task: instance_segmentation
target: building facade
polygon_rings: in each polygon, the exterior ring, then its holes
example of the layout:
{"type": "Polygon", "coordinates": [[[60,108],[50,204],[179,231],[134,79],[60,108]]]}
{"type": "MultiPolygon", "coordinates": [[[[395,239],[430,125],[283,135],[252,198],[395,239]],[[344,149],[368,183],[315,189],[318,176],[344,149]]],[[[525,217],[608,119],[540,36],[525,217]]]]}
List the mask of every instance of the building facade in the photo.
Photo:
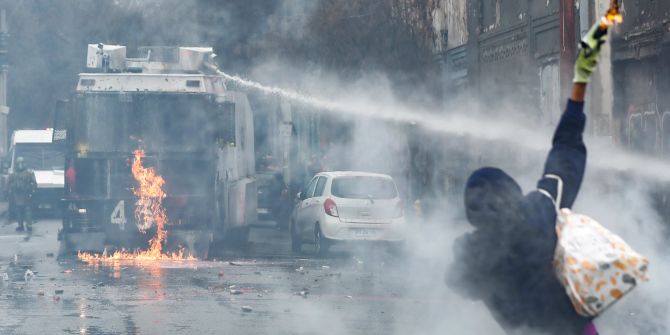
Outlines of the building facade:
{"type": "Polygon", "coordinates": [[[623,5],[625,20],[614,35],[612,42],[612,59],[614,99],[612,114],[613,123],[612,128],[614,137],[621,145],[636,151],[670,159],[670,95],[666,94],[670,91],[670,1],[628,0],[623,5]]]}

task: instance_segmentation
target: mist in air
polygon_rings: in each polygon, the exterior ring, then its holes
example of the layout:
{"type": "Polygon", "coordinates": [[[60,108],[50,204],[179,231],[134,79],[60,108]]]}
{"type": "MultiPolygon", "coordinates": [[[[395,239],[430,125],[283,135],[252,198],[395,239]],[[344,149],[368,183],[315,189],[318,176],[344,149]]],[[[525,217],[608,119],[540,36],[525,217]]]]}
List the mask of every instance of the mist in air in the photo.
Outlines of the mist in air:
{"type": "MultiPolygon", "coordinates": [[[[470,172],[484,165],[502,167],[518,180],[526,192],[532,191],[542,172],[544,159],[551,145],[552,125],[535,126],[524,117],[539,114],[535,105],[520,110],[514,96],[463,96],[444,102],[439,89],[439,69],[433,60],[432,34],[427,39],[416,26],[425,27],[429,18],[418,15],[415,21],[396,19],[394,9],[381,2],[285,0],[186,1],[0,0],[0,5],[9,11],[11,38],[10,126],[17,129],[30,125],[50,126],[54,100],[68,97],[85,62],[86,44],[99,42],[127,45],[129,51],[140,45],[186,45],[213,46],[217,55],[219,73],[228,79],[228,87],[248,93],[252,104],[271,96],[290,105],[292,110],[304,111],[354,127],[319,153],[330,169],[369,170],[393,175],[405,197],[412,228],[407,245],[408,256],[385,265],[381,270],[405,274],[398,284],[411,295],[426,297],[419,305],[406,301],[396,306],[397,322],[392,327],[394,334],[504,334],[482,302],[468,300],[451,291],[443,279],[451,263],[468,261],[453,258],[452,241],[471,230],[462,210],[463,184],[470,172]],[[404,311],[421,309],[421,330],[402,317],[404,311]],[[428,213],[419,217],[410,212],[417,203],[428,213]],[[491,100],[498,100],[495,108],[488,107],[491,100]]],[[[670,285],[666,279],[670,274],[667,244],[668,230],[653,201],[658,186],[670,182],[670,164],[658,158],[636,154],[611,143],[611,139],[593,136],[586,139],[589,152],[586,177],[573,210],[589,215],[619,235],[650,260],[650,282],[641,285],[596,321],[602,334],[667,334],[670,330],[670,285]]],[[[303,327],[333,334],[347,333],[341,325],[351,311],[341,310],[334,314],[316,300],[309,305],[311,318],[303,327]]],[[[375,255],[363,250],[357,257],[376,260],[375,255]]],[[[256,111],[256,117],[263,117],[263,111],[256,111]]]]}

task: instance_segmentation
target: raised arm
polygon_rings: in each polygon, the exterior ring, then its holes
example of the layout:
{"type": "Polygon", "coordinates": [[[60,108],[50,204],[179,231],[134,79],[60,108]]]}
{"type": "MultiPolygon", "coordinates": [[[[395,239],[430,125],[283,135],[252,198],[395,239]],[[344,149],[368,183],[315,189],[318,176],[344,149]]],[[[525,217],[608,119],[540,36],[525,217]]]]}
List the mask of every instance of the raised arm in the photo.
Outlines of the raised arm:
{"type": "Polygon", "coordinates": [[[573,205],[582,182],[586,163],[586,148],[583,141],[583,135],[586,119],[583,109],[587,83],[596,67],[600,56],[600,47],[605,42],[607,35],[607,27],[597,22],[582,39],[579,54],[575,66],[575,73],[571,95],[564,112],[555,131],[552,143],[552,147],[545,164],[543,177],[538,183],[538,188],[546,190],[556,199],[557,195],[557,181],[545,176],[550,174],[559,176],[563,182],[563,192],[560,205],[561,208],[569,208],[573,205]]]}
{"type": "MultiPolygon", "coordinates": [[[[550,174],[559,176],[563,182],[563,193],[561,201],[561,208],[570,208],[575,200],[583,178],[586,162],[586,156],[587,152],[583,140],[583,132],[585,127],[586,117],[583,111],[583,102],[574,101],[572,99],[568,101],[566,109],[561,118],[554,135],[551,149],[545,164],[544,171],[544,175],[550,174]]],[[[543,177],[538,183],[538,188],[546,190],[556,199],[557,197],[557,183],[554,179],[543,177]]]]}

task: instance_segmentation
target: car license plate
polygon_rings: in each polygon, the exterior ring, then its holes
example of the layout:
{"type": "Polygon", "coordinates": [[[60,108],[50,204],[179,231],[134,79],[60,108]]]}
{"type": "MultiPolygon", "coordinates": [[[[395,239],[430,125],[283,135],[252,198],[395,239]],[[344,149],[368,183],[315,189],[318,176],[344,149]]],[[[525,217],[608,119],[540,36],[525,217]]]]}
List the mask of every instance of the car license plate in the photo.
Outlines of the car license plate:
{"type": "Polygon", "coordinates": [[[269,214],[269,210],[265,208],[258,208],[257,211],[257,213],[262,214],[269,214]]]}
{"type": "Polygon", "coordinates": [[[373,237],[377,235],[377,230],[371,229],[354,229],[353,232],[356,237],[360,237],[365,238],[373,237]]]}

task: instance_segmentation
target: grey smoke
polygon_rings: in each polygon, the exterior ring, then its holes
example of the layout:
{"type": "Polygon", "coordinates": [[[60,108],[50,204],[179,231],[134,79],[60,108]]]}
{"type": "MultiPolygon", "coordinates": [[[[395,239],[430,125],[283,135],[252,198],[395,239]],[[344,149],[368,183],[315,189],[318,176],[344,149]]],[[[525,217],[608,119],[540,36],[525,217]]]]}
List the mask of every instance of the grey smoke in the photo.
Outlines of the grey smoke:
{"type": "MultiPolygon", "coordinates": [[[[550,144],[551,129],[532,129],[519,122],[519,114],[531,114],[537,111],[511,111],[502,100],[497,111],[477,111],[477,99],[467,99],[442,107],[429,95],[415,95],[411,103],[397,95],[398,85],[376,69],[368,72],[357,80],[343,80],[340,75],[315,62],[292,64],[271,54],[264,54],[262,63],[246,63],[244,56],[262,48],[255,44],[267,31],[263,20],[289,16],[295,17],[294,25],[286,25],[282,33],[301,39],[312,8],[304,9],[291,1],[262,1],[255,10],[261,13],[246,27],[226,8],[203,15],[198,6],[216,5],[217,1],[149,1],[131,0],[103,1],[3,0],[0,5],[9,9],[12,38],[11,101],[13,126],[49,127],[49,111],[55,99],[67,96],[74,86],[76,75],[84,66],[85,44],[95,42],[117,43],[132,46],[155,44],[213,44],[217,49],[223,70],[271,86],[270,94],[290,91],[296,106],[323,112],[347,122],[356,122],[353,138],[345,144],[333,147],[325,154],[331,157],[342,157],[337,153],[350,153],[350,160],[338,163],[354,168],[393,169],[398,162],[379,155],[363,163],[354,160],[373,146],[377,152],[384,148],[386,139],[401,128],[398,124],[414,124],[427,135],[438,138],[435,145],[424,150],[439,153],[450,140],[463,140],[462,154],[473,158],[466,164],[470,170],[483,164],[500,166],[509,170],[528,192],[541,173],[542,163],[550,144]]],[[[670,330],[670,304],[666,279],[669,270],[666,228],[650,204],[649,194],[650,184],[670,180],[670,169],[667,163],[647,157],[636,156],[593,139],[588,139],[589,155],[588,173],[574,210],[590,215],[625,238],[633,247],[651,259],[651,281],[643,284],[597,321],[604,334],[667,334],[670,330]]],[[[410,252],[407,259],[394,265],[393,271],[405,273],[407,296],[427,297],[420,307],[400,301],[397,307],[398,320],[393,326],[393,333],[456,334],[502,334],[501,330],[483,304],[464,299],[449,290],[443,280],[446,269],[453,260],[451,250],[453,240],[470,229],[460,210],[460,189],[448,189],[444,193],[456,194],[435,199],[443,208],[439,215],[415,221],[408,243],[410,252]],[[420,329],[402,313],[421,308],[422,314],[420,329]]],[[[304,310],[312,317],[305,328],[318,332],[324,324],[333,333],[343,334],[346,330],[339,326],[346,313],[333,317],[326,308],[308,300],[304,310]]],[[[415,91],[414,87],[404,87],[405,91],[415,91]]]]}

